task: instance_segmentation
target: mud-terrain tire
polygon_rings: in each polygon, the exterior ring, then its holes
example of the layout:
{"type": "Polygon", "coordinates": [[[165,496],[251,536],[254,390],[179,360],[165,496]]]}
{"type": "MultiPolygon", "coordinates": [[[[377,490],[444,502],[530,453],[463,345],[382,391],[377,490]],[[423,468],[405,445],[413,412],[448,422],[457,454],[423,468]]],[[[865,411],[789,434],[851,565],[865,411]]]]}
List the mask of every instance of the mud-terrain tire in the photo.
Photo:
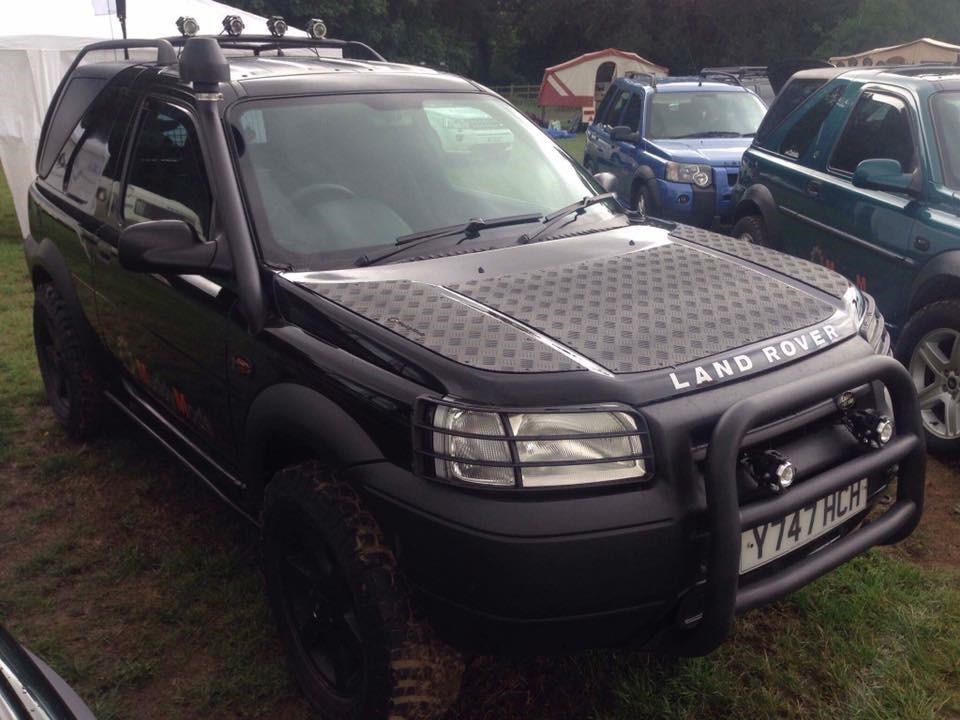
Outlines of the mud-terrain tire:
{"type": "Polygon", "coordinates": [[[769,238],[766,231],[765,224],[762,217],[758,215],[748,215],[743,217],[735,223],[731,232],[731,236],[765,247],[769,247],[769,238]]]}
{"type": "Polygon", "coordinates": [[[326,466],[313,461],[280,471],[267,486],[262,514],[262,546],[267,592],[290,666],[308,700],[325,720],[429,720],[440,716],[458,696],[463,666],[460,656],[437,639],[428,624],[415,618],[396,560],[375,520],[353,488],[336,480],[326,466]]]}
{"type": "Polygon", "coordinates": [[[69,436],[76,440],[85,440],[95,435],[100,426],[104,408],[103,385],[95,360],[85,350],[63,299],[51,283],[36,286],[33,313],[33,330],[38,363],[47,399],[55,415],[69,436]]]}
{"type": "Polygon", "coordinates": [[[631,209],[640,212],[645,216],[650,215],[655,208],[655,203],[652,191],[646,183],[638,183],[633,188],[631,200],[631,209]]]}
{"type": "Polygon", "coordinates": [[[915,312],[903,328],[896,345],[895,356],[908,370],[920,397],[921,415],[929,450],[935,453],[954,454],[960,452],[960,300],[950,299],[932,303],[915,312]]]}

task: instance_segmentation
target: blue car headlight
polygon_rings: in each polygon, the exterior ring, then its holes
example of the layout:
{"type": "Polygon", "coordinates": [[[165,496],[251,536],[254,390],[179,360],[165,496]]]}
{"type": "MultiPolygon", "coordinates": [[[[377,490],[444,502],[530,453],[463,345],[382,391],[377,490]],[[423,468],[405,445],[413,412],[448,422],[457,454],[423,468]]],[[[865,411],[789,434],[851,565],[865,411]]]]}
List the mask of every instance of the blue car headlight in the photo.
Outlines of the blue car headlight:
{"type": "Polygon", "coordinates": [[[665,168],[665,176],[668,181],[682,183],[691,184],[702,188],[709,187],[712,183],[712,168],[708,165],[667,162],[665,168]]]}

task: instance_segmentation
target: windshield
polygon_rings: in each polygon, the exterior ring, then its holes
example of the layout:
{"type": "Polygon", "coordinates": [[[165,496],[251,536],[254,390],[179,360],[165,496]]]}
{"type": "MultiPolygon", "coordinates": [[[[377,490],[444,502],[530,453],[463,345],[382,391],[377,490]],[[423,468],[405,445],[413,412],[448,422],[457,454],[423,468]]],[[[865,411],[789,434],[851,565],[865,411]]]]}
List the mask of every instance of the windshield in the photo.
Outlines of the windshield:
{"type": "MultiPolygon", "coordinates": [[[[392,246],[397,238],[478,218],[490,219],[527,214],[543,215],[601,191],[594,179],[568,157],[548,137],[504,101],[490,96],[470,93],[381,93],[377,94],[285,98],[242,103],[232,117],[243,179],[253,210],[264,260],[273,264],[298,268],[338,267],[351,264],[367,247],[392,246]]],[[[519,236],[522,226],[485,230],[483,236],[519,236]]]]}
{"type": "Polygon", "coordinates": [[[647,136],[652,139],[669,139],[719,136],[738,137],[752,136],[756,131],[765,113],[765,106],[754,94],[747,92],[695,91],[691,92],[663,92],[655,93],[650,104],[647,136]]]}
{"type": "Polygon", "coordinates": [[[936,131],[938,148],[943,169],[944,184],[952,189],[960,189],[960,92],[942,92],[933,96],[932,103],[934,123],[936,131]]]}

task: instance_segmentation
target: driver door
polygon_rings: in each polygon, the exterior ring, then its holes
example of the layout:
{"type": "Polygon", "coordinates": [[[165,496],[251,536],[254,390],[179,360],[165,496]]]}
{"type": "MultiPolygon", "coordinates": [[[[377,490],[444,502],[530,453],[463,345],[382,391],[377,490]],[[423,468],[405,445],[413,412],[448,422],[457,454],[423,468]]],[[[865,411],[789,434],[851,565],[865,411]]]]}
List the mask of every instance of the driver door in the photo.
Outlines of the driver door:
{"type": "Polygon", "coordinates": [[[207,178],[200,139],[189,107],[154,97],[143,101],[118,201],[113,204],[119,214],[113,232],[106,233],[99,243],[96,283],[100,335],[113,355],[118,359],[135,391],[152,401],[150,406],[160,409],[164,419],[199,446],[223,458],[232,458],[235,449],[229,411],[226,371],[226,322],[236,297],[232,290],[217,279],[196,275],[134,273],[119,266],[116,242],[123,227],[148,220],[179,219],[189,222],[204,241],[210,237],[214,204],[207,178]]]}

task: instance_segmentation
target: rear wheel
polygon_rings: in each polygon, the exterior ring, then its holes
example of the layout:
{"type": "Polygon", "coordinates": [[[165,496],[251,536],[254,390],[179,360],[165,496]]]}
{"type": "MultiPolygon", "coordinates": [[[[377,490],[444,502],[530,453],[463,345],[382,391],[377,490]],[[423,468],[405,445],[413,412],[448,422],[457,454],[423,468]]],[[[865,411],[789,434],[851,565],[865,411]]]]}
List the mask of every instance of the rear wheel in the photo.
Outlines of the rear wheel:
{"type": "Polygon", "coordinates": [[[44,283],[36,287],[33,314],[33,327],[38,363],[48,401],[55,415],[71,438],[81,440],[91,437],[99,427],[103,409],[102,383],[93,358],[83,348],[76,328],[63,299],[52,284],[44,283]]]}
{"type": "Polygon", "coordinates": [[[280,472],[268,486],[264,503],[262,535],[267,591],[291,668],[311,704],[328,720],[421,720],[439,717],[458,695],[462,664],[457,654],[434,637],[430,626],[415,619],[394,557],[375,521],[352,488],[336,481],[322,464],[311,462],[280,472]]]}
{"type": "Polygon", "coordinates": [[[960,300],[944,300],[927,305],[913,315],[903,329],[896,348],[896,358],[907,367],[919,396],[922,421],[926,434],[928,447],[935,452],[954,453],[960,451],[960,300]]]}
{"type": "Polygon", "coordinates": [[[731,232],[734,237],[755,244],[763,246],[769,246],[769,241],[764,222],[761,216],[757,215],[746,215],[736,222],[731,232]]]}

